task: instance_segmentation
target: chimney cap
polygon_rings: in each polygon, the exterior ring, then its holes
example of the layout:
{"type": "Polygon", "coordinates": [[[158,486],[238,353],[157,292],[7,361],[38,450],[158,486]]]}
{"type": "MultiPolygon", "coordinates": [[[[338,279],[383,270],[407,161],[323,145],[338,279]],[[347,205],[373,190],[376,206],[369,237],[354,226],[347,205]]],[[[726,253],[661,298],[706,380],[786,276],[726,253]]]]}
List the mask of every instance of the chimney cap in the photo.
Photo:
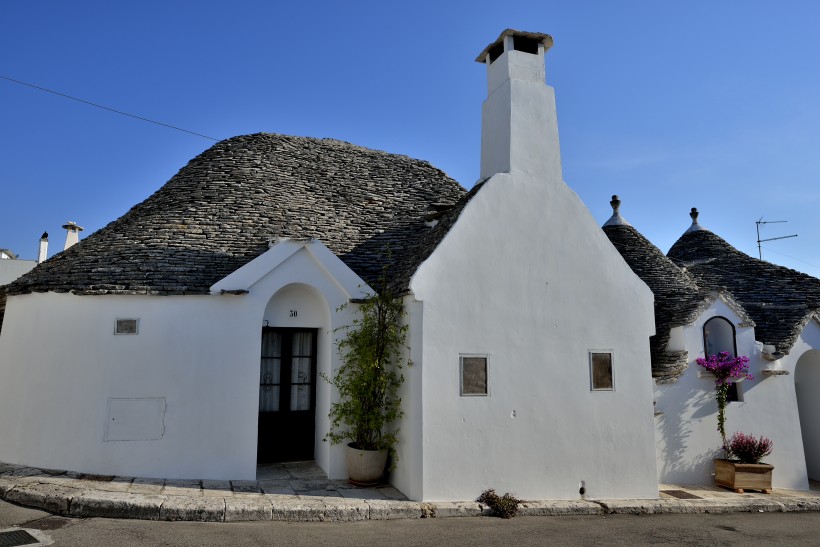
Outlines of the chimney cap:
{"type": "Polygon", "coordinates": [[[547,34],[522,31],[507,28],[503,31],[496,40],[487,46],[477,57],[475,61],[483,64],[491,48],[501,44],[506,36],[519,36],[543,43],[545,52],[553,45],[553,38],[547,34]]]}
{"type": "Polygon", "coordinates": [[[69,230],[83,231],[84,229],[73,221],[67,221],[67,223],[61,227],[64,229],[69,230]]]}

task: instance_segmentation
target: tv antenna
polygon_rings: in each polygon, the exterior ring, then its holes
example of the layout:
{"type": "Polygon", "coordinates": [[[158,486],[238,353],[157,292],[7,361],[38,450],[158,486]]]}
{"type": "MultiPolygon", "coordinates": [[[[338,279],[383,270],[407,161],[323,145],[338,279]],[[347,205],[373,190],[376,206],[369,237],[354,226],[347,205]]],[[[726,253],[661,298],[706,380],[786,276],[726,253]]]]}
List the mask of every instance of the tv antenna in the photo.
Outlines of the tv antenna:
{"type": "Polygon", "coordinates": [[[760,260],[762,260],[762,250],[761,243],[764,242],[783,239],[797,237],[797,234],[790,235],[764,239],[760,239],[760,226],[771,223],[784,223],[789,222],[784,220],[776,221],[764,221],[762,216],[756,223],[757,236],[757,240],[759,255],[760,260]]]}

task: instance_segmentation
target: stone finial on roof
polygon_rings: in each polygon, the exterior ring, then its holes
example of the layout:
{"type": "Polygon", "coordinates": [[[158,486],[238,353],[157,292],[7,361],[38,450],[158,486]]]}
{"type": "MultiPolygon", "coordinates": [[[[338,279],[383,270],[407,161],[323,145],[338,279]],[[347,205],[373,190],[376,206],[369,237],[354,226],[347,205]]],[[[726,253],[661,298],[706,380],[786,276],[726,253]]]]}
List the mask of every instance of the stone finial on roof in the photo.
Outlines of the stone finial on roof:
{"type": "Polygon", "coordinates": [[[621,201],[617,195],[613,195],[610,204],[613,210],[613,215],[606,222],[603,226],[615,226],[619,225],[630,226],[630,224],[620,215],[619,210],[620,205],[621,201]]]}
{"type": "Polygon", "coordinates": [[[706,230],[698,223],[698,219],[699,213],[697,209],[693,207],[690,212],[690,216],[692,219],[692,225],[683,233],[689,233],[697,231],[706,230]]]}

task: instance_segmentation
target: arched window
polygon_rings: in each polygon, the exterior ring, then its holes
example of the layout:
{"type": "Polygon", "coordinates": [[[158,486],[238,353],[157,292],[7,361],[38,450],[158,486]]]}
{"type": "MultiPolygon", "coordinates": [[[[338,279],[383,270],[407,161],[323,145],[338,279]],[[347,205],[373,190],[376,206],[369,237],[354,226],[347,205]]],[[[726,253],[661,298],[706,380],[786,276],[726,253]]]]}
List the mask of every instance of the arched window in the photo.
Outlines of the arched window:
{"type": "MultiPolygon", "coordinates": [[[[737,357],[735,330],[734,326],[730,321],[723,317],[719,316],[715,316],[706,321],[703,328],[704,346],[704,350],[705,356],[715,355],[721,352],[725,352],[729,353],[731,357],[737,357]]],[[[729,402],[738,401],[742,401],[742,392],[739,387],[738,383],[733,383],[730,387],[727,399],[729,402]]]]}
{"type": "Polygon", "coordinates": [[[736,351],[735,329],[733,324],[724,317],[717,316],[707,320],[703,327],[704,345],[704,352],[707,357],[724,351],[729,353],[731,357],[736,357],[737,349],[736,351]]]}

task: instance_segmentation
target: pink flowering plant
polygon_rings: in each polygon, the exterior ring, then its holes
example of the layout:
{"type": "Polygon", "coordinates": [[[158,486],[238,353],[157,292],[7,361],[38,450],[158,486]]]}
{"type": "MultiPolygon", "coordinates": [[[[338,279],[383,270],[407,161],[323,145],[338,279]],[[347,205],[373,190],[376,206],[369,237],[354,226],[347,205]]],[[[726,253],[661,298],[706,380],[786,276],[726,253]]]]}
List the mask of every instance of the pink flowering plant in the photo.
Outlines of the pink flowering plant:
{"type": "Polygon", "coordinates": [[[770,439],[761,436],[759,439],[751,435],[747,435],[741,432],[736,432],[728,441],[724,448],[729,458],[738,460],[742,463],[759,463],[766,456],[772,453],[773,443],[770,439]]]}
{"type": "Polygon", "coordinates": [[[696,359],[697,364],[713,374],[715,378],[715,386],[718,409],[718,430],[723,442],[724,450],[728,452],[728,447],[725,429],[725,410],[730,386],[738,380],[743,378],[751,380],[753,378],[748,369],[749,360],[747,356],[730,357],[729,352],[720,352],[718,354],[696,359]]]}

